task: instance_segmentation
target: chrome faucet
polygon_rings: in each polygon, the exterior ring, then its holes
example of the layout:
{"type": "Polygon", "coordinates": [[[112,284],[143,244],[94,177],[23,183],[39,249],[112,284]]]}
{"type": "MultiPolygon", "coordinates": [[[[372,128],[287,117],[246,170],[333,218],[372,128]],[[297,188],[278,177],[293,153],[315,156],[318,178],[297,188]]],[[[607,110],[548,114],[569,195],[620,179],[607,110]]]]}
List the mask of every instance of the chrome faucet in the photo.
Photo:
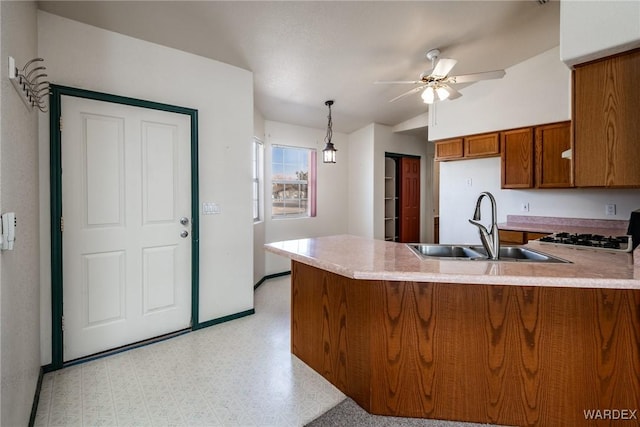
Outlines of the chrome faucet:
{"type": "Polygon", "coordinates": [[[492,194],[488,192],[482,192],[477,200],[473,219],[469,219],[470,223],[478,227],[482,243],[490,259],[495,260],[499,259],[500,247],[499,233],[497,225],[497,213],[496,202],[492,194]],[[484,197],[488,197],[491,204],[492,219],[490,231],[478,221],[481,219],[481,202],[484,197]]]}

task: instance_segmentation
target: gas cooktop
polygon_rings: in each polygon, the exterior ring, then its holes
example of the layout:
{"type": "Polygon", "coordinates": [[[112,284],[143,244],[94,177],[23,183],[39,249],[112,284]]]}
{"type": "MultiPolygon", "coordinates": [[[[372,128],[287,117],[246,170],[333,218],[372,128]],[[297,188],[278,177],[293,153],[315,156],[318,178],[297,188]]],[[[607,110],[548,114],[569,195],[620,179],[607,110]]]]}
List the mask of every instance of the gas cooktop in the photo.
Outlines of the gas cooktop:
{"type": "Polygon", "coordinates": [[[633,247],[632,242],[632,238],[630,235],[620,236],[608,236],[589,234],[573,234],[565,232],[556,233],[537,239],[541,244],[549,244],[585,249],[602,250],[612,252],[631,252],[633,247]]]}

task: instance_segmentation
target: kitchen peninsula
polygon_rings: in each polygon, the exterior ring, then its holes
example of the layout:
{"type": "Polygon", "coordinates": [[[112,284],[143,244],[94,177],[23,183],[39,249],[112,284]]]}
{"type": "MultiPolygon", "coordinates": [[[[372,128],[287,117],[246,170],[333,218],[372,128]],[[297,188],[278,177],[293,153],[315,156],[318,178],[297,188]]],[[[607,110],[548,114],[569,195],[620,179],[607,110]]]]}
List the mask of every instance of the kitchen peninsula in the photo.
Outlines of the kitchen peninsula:
{"type": "Polygon", "coordinates": [[[376,414],[523,426],[552,426],[611,425],[612,419],[587,420],[592,411],[618,410],[636,418],[628,425],[638,425],[640,394],[640,265],[634,265],[632,254],[615,254],[538,245],[535,241],[527,246],[572,261],[566,264],[541,264],[526,262],[422,260],[404,244],[344,235],[276,242],[265,246],[268,251],[292,258],[291,330],[292,352],[372,414],[376,414]]]}

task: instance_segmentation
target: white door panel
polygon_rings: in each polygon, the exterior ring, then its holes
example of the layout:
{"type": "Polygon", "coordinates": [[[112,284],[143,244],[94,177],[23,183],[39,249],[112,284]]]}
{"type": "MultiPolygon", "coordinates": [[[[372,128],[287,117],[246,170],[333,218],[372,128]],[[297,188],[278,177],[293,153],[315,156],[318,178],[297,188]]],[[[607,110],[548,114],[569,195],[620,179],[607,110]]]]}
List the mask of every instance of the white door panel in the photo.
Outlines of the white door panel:
{"type": "Polygon", "coordinates": [[[62,200],[64,224],[63,253],[64,361],[70,360],[189,327],[191,314],[191,236],[180,238],[180,232],[191,229],[179,223],[181,217],[190,217],[191,207],[190,173],[190,118],[185,115],[72,97],[62,96],[62,200]]]}

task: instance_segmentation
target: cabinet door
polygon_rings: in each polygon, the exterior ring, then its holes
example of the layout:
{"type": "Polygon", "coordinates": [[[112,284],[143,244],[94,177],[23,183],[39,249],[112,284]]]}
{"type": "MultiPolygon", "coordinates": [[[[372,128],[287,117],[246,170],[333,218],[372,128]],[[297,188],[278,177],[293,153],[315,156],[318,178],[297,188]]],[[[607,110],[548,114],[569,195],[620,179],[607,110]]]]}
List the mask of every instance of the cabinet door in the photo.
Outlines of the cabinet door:
{"type": "Polygon", "coordinates": [[[435,147],[435,160],[446,160],[459,159],[463,157],[463,138],[456,138],[448,140],[437,141],[435,147]]]}
{"type": "Polygon", "coordinates": [[[535,175],[536,187],[543,188],[566,188],[572,186],[571,164],[571,160],[567,158],[562,158],[562,153],[571,148],[571,122],[565,122],[536,127],[535,131],[536,135],[535,142],[536,155],[535,160],[535,175]]]}
{"type": "Polygon", "coordinates": [[[500,152],[499,133],[495,132],[493,133],[469,136],[464,138],[464,157],[486,157],[497,156],[500,152]]]}
{"type": "Polygon", "coordinates": [[[534,156],[534,151],[533,128],[524,128],[501,132],[501,159],[502,163],[501,174],[501,184],[502,188],[532,188],[534,184],[534,170],[533,166],[534,156]]]}
{"type": "Polygon", "coordinates": [[[637,140],[640,133],[640,120],[638,114],[640,110],[640,48],[630,52],[576,67],[573,77],[574,151],[575,185],[579,187],[599,186],[610,187],[640,187],[640,145],[637,140]]]}

